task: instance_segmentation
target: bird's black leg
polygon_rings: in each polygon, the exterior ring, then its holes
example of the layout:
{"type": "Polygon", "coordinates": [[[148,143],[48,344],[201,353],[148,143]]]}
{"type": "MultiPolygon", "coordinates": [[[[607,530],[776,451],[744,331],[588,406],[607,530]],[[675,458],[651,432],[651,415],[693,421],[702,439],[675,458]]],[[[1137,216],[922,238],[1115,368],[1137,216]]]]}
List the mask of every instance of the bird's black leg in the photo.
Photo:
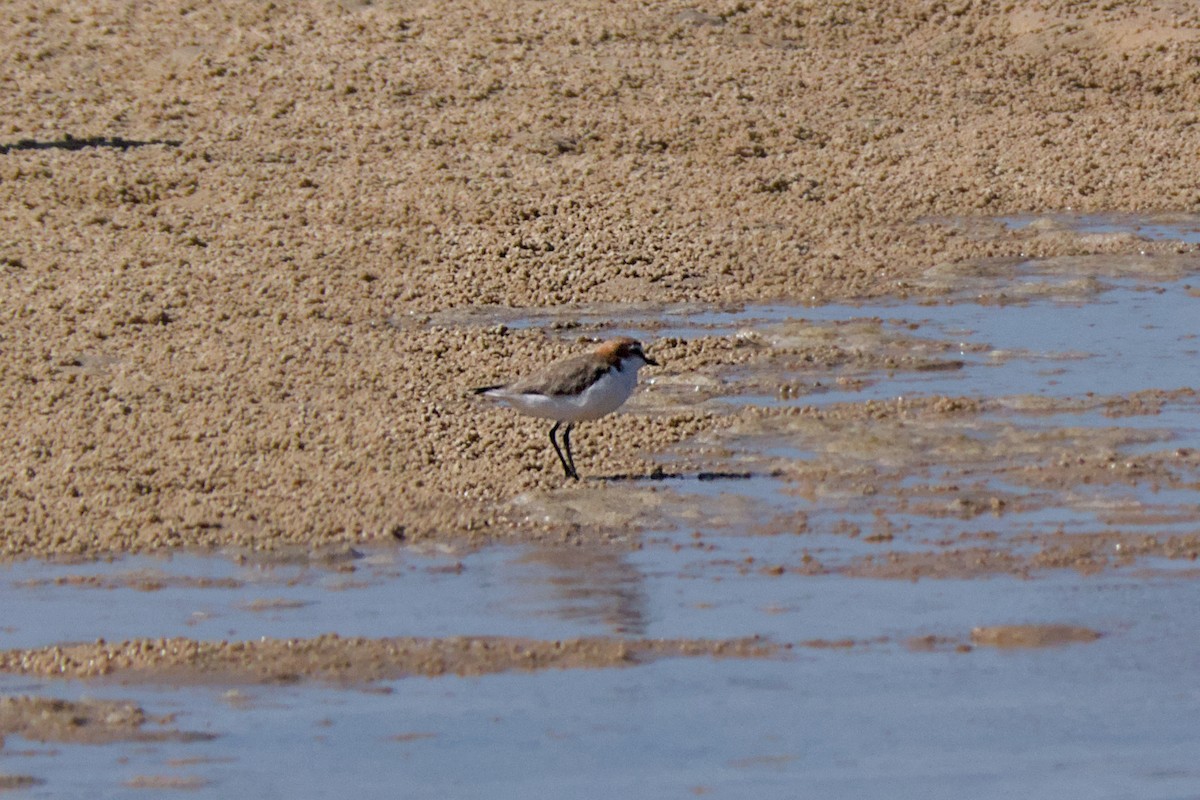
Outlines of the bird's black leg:
{"type": "MultiPolygon", "coordinates": [[[[556,437],[556,434],[562,422],[557,422],[550,430],[550,439],[563,467],[567,477],[577,478],[577,474],[575,474],[573,468],[564,456],[562,451],[559,447],[556,437]]],[[[563,439],[566,440],[566,434],[563,439]]],[[[568,425],[568,433],[570,427],[568,425]]]]}
{"type": "Polygon", "coordinates": [[[568,424],[563,434],[563,439],[567,459],[570,469],[570,476],[579,481],[579,476],[574,464],[573,459],[570,442],[570,434],[575,423],[568,424]]]}

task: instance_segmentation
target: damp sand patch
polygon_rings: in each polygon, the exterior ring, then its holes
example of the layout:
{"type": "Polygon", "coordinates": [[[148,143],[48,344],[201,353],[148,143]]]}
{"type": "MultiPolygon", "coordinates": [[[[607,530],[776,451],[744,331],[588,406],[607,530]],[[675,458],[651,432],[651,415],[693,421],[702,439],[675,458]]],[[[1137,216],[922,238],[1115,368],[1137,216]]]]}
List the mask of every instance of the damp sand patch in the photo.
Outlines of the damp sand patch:
{"type": "Polygon", "coordinates": [[[1085,627],[1064,625],[1002,625],[974,628],[971,633],[971,641],[977,645],[1001,648],[1033,648],[1061,646],[1069,644],[1094,642],[1101,637],[1101,633],[1085,627]]]}
{"type": "Polygon", "coordinates": [[[204,642],[180,638],[60,646],[0,652],[0,672],[19,675],[79,679],[107,678],[127,683],[210,685],[293,683],[308,680],[344,683],[367,683],[416,676],[434,677],[443,675],[476,676],[513,671],[620,667],[675,657],[766,658],[782,653],[781,647],[756,637],[722,640],[580,638],[550,641],[496,637],[454,637],[446,639],[391,638],[387,639],[345,638],[331,634],[311,639],[204,642]]]}
{"type": "Polygon", "coordinates": [[[1192,560],[1197,549],[1194,520],[1199,511],[1200,459],[1192,448],[1179,446],[1177,431],[1152,426],[1158,415],[1167,420],[1197,414],[1196,399],[1190,391],[1132,398],[1094,397],[1060,403],[1071,425],[1055,425],[1055,402],[1034,402],[1031,421],[1013,404],[949,397],[783,410],[757,410],[718,435],[710,451],[764,477],[743,488],[735,481],[675,486],[692,497],[695,509],[714,508],[704,535],[785,536],[792,553],[773,547],[770,556],[786,573],[809,574],[820,571],[858,577],[914,578],[1006,574],[1026,576],[1053,569],[1095,570],[1130,566],[1139,559],[1192,560]],[[1144,409],[1148,426],[1118,426],[1129,408],[1144,409]],[[718,510],[742,506],[747,512],[731,520],[718,510]],[[793,458],[793,451],[807,451],[807,458],[793,458]]]}
{"type": "Polygon", "coordinates": [[[0,696],[0,734],[19,736],[30,741],[81,744],[103,744],[123,742],[205,741],[214,737],[206,734],[182,731],[169,727],[173,721],[171,716],[153,717],[147,714],[140,705],[131,702],[93,699],[74,701],[31,695],[6,696],[0,696]]]}

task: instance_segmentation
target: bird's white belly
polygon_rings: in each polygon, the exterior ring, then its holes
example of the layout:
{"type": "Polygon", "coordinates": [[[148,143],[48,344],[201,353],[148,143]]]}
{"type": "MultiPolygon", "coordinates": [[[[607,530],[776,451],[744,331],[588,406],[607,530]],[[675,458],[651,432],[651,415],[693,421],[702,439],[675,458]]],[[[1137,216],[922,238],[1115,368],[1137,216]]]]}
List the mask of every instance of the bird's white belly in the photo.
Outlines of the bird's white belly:
{"type": "Polygon", "coordinates": [[[577,422],[597,419],[611,413],[621,406],[633,392],[637,381],[637,369],[628,369],[624,371],[611,370],[578,395],[565,395],[549,396],[534,394],[503,394],[500,398],[527,415],[567,422],[577,422]]]}

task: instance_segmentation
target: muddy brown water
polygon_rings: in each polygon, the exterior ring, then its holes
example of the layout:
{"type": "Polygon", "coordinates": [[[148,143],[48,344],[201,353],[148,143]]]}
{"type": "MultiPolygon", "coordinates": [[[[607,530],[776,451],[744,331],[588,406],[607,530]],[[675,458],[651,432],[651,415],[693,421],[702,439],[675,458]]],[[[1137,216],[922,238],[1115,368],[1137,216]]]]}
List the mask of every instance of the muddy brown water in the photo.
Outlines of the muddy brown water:
{"type": "MultiPolygon", "coordinates": [[[[371,548],[322,559],[248,559],[233,553],[126,557],[107,562],[16,562],[0,568],[1,648],[35,654],[68,642],[186,639],[248,643],[321,637],[492,637],[548,643],[577,639],[721,641],[757,636],[781,649],[751,657],[694,655],[597,661],[586,668],[507,666],[494,673],[323,683],[298,672],[287,680],[178,678],[117,669],[104,681],[69,681],[31,670],[0,676],[0,692],[34,710],[6,716],[0,772],[27,797],[145,797],[148,789],[206,798],[261,794],[262,787],[288,798],[341,796],[350,784],[360,796],[591,797],[599,786],[626,796],[970,797],[1006,796],[1179,797],[1200,793],[1200,698],[1186,689],[1200,653],[1193,609],[1200,603],[1200,398],[1196,397],[1199,264],[1182,257],[1145,256],[973,264],[931,269],[924,279],[945,289],[931,300],[855,306],[630,309],[614,323],[584,313],[496,314],[411,324],[539,326],[569,337],[592,331],[737,340],[770,354],[752,367],[714,375],[656,377],[631,404],[629,413],[658,414],[684,403],[712,408],[722,424],[660,454],[655,474],[592,478],[579,487],[527,493],[511,500],[523,513],[627,529],[613,547],[371,548]],[[831,338],[870,357],[815,365],[793,362],[796,343],[831,338]],[[91,739],[61,733],[56,714],[70,730],[109,721],[129,727],[91,739]]],[[[1011,225],[1069,225],[1191,240],[1192,223],[1106,217],[1009,220],[1011,225]]]]}

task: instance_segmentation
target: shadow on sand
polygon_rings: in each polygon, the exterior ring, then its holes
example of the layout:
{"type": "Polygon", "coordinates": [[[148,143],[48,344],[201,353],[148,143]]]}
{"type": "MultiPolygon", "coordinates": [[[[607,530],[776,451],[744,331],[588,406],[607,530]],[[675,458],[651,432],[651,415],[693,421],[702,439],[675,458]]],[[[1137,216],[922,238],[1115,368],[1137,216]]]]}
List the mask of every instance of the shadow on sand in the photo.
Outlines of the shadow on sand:
{"type": "Polygon", "coordinates": [[[13,144],[0,144],[0,156],[14,151],[33,150],[62,150],[75,151],[90,148],[104,148],[125,150],[154,145],[177,147],[183,144],[181,140],[158,139],[148,140],[131,140],[119,136],[113,137],[100,136],[85,138],[77,138],[65,133],[62,139],[54,141],[38,141],[24,138],[13,144]]]}
{"type": "Polygon", "coordinates": [[[781,474],[777,471],[765,472],[741,471],[702,471],[694,473],[674,472],[667,472],[659,468],[647,473],[623,473],[600,476],[590,476],[584,479],[589,480],[608,482],[630,482],[680,480],[716,481],[731,480],[747,480],[764,477],[777,477],[781,474]]]}

